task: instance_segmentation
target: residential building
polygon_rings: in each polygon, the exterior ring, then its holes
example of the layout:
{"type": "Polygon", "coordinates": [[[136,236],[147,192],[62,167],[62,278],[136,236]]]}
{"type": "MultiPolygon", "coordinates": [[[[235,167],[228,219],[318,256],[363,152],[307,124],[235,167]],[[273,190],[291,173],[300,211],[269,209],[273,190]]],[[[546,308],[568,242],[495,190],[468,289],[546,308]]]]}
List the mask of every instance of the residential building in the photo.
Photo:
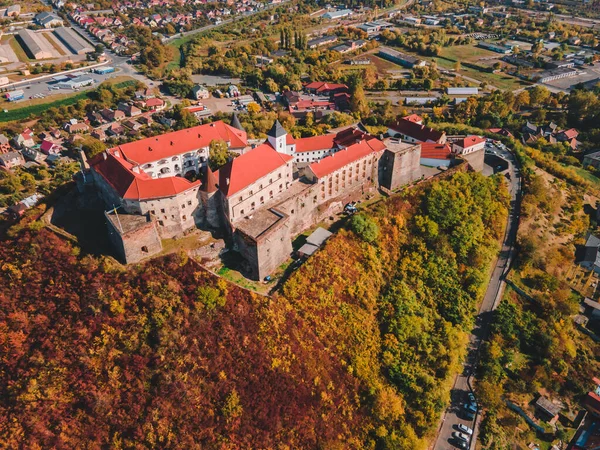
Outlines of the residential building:
{"type": "Polygon", "coordinates": [[[447,143],[442,144],[434,143],[421,143],[421,149],[420,164],[425,166],[436,167],[450,167],[454,160],[454,154],[449,144],[447,143]]]}
{"type": "Polygon", "coordinates": [[[415,114],[402,118],[389,125],[387,132],[389,136],[399,138],[409,143],[417,143],[426,142],[444,144],[446,141],[446,133],[435,130],[422,124],[423,119],[415,114]]]}
{"type": "Polygon", "coordinates": [[[35,22],[41,26],[45,28],[49,28],[58,27],[63,25],[63,21],[60,17],[53,13],[47,12],[41,12],[35,16],[35,22]]]}
{"type": "Polygon", "coordinates": [[[452,149],[455,154],[462,155],[466,155],[478,151],[484,150],[486,140],[484,137],[476,136],[467,136],[467,137],[458,139],[452,142],[452,149]]]}
{"type": "Polygon", "coordinates": [[[9,170],[15,167],[22,166],[25,162],[24,158],[20,152],[16,151],[12,151],[0,154],[0,166],[4,167],[4,168],[9,170]]]}

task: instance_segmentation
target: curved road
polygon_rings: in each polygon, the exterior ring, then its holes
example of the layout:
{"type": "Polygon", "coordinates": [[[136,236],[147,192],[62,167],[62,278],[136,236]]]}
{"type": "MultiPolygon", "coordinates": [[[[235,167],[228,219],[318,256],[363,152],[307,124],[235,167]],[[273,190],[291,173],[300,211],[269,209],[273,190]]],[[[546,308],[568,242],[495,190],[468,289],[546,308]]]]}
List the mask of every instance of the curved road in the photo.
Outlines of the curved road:
{"type": "Polygon", "coordinates": [[[467,394],[472,391],[471,381],[478,361],[481,343],[488,338],[492,316],[502,296],[505,285],[504,280],[509,270],[513,258],[518,226],[521,196],[521,182],[519,164],[514,155],[508,151],[498,150],[499,154],[509,163],[510,184],[511,206],[502,247],[494,268],[473,329],[470,336],[468,354],[461,374],[457,374],[451,394],[451,402],[441,419],[436,440],[430,447],[434,450],[447,450],[453,448],[452,433],[456,431],[456,425],[460,423],[470,427],[474,432],[469,448],[474,449],[477,438],[480,416],[476,415],[475,420],[467,420],[462,413],[462,406],[467,399],[467,394]]]}

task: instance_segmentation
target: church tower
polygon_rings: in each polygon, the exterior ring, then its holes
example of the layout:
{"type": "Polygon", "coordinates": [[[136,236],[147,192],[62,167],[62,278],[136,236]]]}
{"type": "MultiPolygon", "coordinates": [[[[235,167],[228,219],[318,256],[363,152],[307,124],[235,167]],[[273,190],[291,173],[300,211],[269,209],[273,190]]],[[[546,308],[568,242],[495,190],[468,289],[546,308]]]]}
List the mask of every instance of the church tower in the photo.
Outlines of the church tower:
{"type": "Polygon", "coordinates": [[[269,144],[277,151],[281,153],[287,153],[287,143],[286,145],[287,137],[287,133],[278,120],[276,121],[271,129],[267,134],[269,144]]]}

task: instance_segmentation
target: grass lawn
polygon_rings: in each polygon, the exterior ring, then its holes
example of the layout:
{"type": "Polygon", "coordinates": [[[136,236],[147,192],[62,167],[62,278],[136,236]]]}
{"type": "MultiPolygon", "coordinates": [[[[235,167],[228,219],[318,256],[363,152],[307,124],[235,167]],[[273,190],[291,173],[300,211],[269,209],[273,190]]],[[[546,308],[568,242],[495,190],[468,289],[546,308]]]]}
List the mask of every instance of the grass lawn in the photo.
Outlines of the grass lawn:
{"type": "Polygon", "coordinates": [[[485,49],[478,47],[475,45],[461,45],[457,46],[443,47],[441,54],[443,57],[457,61],[465,61],[475,63],[478,59],[483,58],[496,57],[499,59],[501,55],[485,49]]]}
{"type": "MultiPolygon", "coordinates": [[[[494,86],[500,89],[507,90],[515,90],[531,84],[522,80],[502,73],[493,73],[480,71],[469,67],[462,66],[459,73],[466,76],[494,86]]],[[[433,57],[435,58],[430,58],[437,63],[439,67],[446,69],[455,69],[455,63],[445,58],[433,57]]]]}
{"type": "Polygon", "coordinates": [[[43,33],[44,38],[49,41],[53,48],[57,51],[59,55],[63,56],[67,55],[63,49],[55,40],[53,36],[49,33],[43,33]]]}
{"type": "Polygon", "coordinates": [[[598,186],[600,186],[600,178],[597,177],[585,169],[580,167],[570,166],[564,166],[573,170],[580,176],[590,182],[598,186]]]}
{"type": "Polygon", "coordinates": [[[9,45],[12,49],[19,60],[19,61],[24,62],[34,61],[29,58],[24,50],[14,37],[13,37],[8,40],[9,45]]]}

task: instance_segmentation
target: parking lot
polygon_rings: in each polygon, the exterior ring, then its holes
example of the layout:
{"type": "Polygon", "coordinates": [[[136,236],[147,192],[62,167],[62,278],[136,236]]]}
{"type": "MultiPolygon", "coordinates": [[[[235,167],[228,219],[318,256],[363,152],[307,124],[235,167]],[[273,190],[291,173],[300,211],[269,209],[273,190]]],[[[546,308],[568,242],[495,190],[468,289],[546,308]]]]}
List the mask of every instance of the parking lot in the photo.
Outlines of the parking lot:
{"type": "Polygon", "coordinates": [[[25,102],[27,100],[39,99],[49,97],[54,95],[74,93],[81,90],[93,89],[103,82],[120,75],[118,68],[115,72],[103,75],[92,73],[88,70],[81,71],[85,76],[93,79],[95,83],[89,86],[74,90],[72,89],[61,89],[57,87],[58,82],[53,80],[52,78],[48,78],[35,82],[21,84],[15,87],[14,90],[23,90],[25,94],[24,99],[13,103],[17,104],[25,102]]]}

